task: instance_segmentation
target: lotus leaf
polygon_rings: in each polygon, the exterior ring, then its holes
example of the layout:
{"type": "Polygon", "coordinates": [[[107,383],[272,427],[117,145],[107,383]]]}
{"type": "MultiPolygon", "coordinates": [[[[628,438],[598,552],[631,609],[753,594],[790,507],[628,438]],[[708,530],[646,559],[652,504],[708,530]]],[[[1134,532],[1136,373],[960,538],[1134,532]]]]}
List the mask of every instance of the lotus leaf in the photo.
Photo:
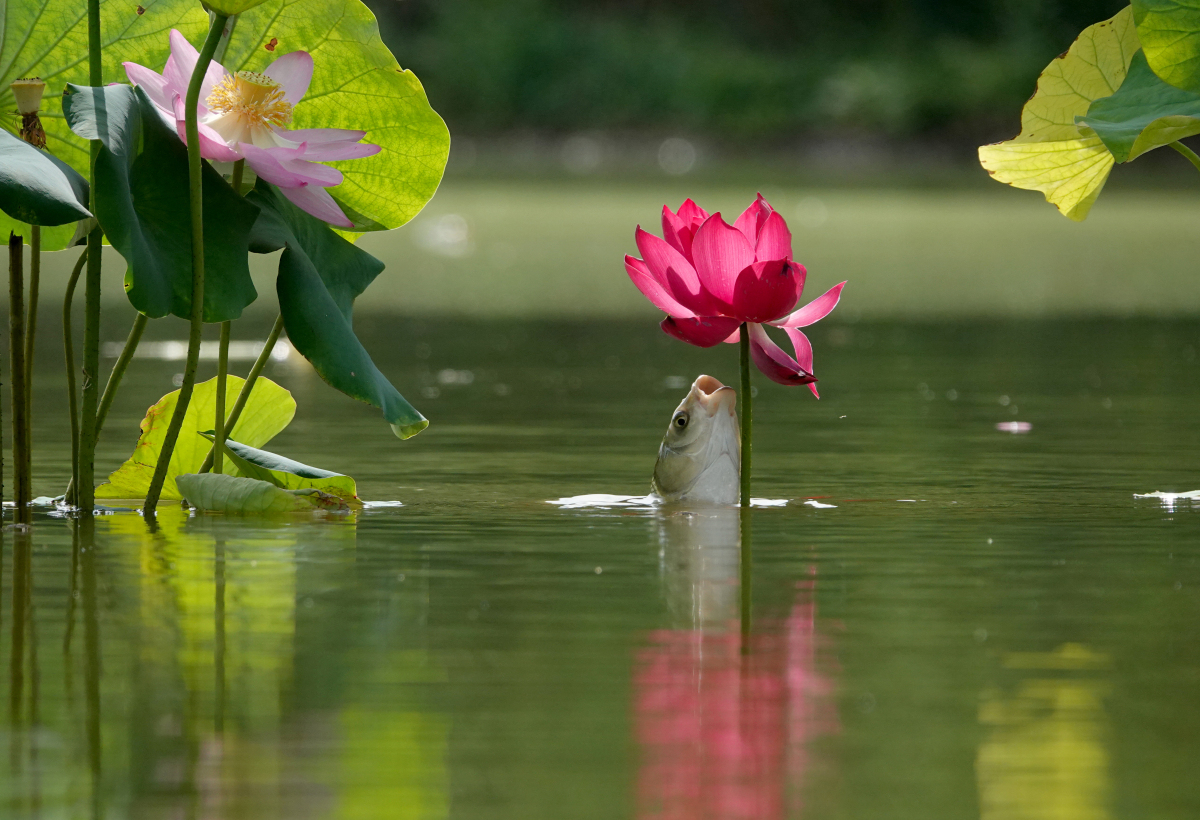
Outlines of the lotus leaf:
{"type": "MultiPolygon", "coordinates": [[[[362,506],[356,494],[356,483],[351,477],[307,465],[267,451],[252,447],[226,438],[226,454],[234,464],[240,476],[266,481],[286,490],[316,489],[338,497],[354,506],[362,506]]],[[[215,440],[211,433],[200,433],[210,442],[215,440]]]]}
{"type": "Polygon", "coordinates": [[[1086,115],[1093,101],[1113,95],[1122,84],[1131,61],[1139,46],[1131,9],[1125,8],[1112,18],[1086,28],[1067,52],[1050,63],[1039,78],[1036,92],[1022,110],[1022,130],[1015,139],[979,148],[980,163],[998,180],[1019,188],[1039,191],[1066,216],[1078,222],[1085,219],[1105,183],[1115,160],[1100,138],[1090,128],[1076,124],[1076,118],[1086,115]]]}
{"type": "MultiPolygon", "coordinates": [[[[144,499],[148,489],[169,422],[181,391],[175,390],[165,396],[149,409],[141,424],[141,435],[131,457],[103,484],[96,487],[96,498],[144,499]]],[[[214,378],[195,386],[169,466],[161,497],[168,500],[182,500],[175,482],[176,476],[198,471],[210,447],[198,433],[212,428],[215,415],[216,382],[214,378]]],[[[237,424],[229,432],[240,441],[255,446],[265,444],[289,424],[295,414],[296,404],[289,392],[265,377],[258,377],[237,424]]],[[[227,395],[236,394],[244,382],[240,377],[227,376],[227,395]]]]}
{"type": "Polygon", "coordinates": [[[285,490],[265,481],[252,478],[207,473],[178,475],[176,479],[177,486],[189,504],[203,511],[245,515],[262,515],[319,510],[345,511],[350,508],[340,499],[315,489],[285,490]]]}
{"type": "Polygon", "coordinates": [[[1170,85],[1200,94],[1200,0],[1134,0],[1132,7],[1138,37],[1146,54],[1149,66],[1155,74],[1170,85]]]}

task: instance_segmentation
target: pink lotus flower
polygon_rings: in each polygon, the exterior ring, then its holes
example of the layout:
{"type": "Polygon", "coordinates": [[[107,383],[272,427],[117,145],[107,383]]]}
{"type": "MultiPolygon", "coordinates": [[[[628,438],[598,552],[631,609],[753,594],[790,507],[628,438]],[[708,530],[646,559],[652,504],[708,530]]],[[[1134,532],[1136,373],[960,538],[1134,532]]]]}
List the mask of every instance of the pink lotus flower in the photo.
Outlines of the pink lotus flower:
{"type": "Polygon", "coordinates": [[[748,328],[751,355],[757,367],[773,381],[786,385],[807,384],[818,398],[812,369],[813,355],[811,342],[800,329],[823,319],[837,305],[845,281],[798,310],[794,310],[803,292],[806,268],[793,260],[790,232],[783,218],[761,195],[730,227],[717,212],[711,216],[688,198],[675,213],[664,205],[662,221],[665,240],[637,227],[636,242],[643,259],[625,256],[626,269],[634,284],[654,305],[669,314],[660,326],[670,335],[696,346],[711,347],[723,341],[738,342],[742,323],[748,328]],[[794,359],[774,343],[765,332],[764,323],[784,329],[796,351],[794,359]]]}
{"type": "MultiPolygon", "coordinates": [[[[301,209],[326,222],[346,229],[353,226],[326,189],[342,183],[342,173],[319,162],[367,157],[380,152],[380,145],[359,143],[366,132],[342,129],[287,129],[294,108],[307,91],[315,68],[310,54],[301,50],[280,56],[261,73],[246,71],[231,73],[214,61],[208,65],[201,90],[198,111],[201,156],[212,161],[232,162],[244,159],[256,175],[280,188],[284,195],[301,209]]],[[[170,31],[171,54],[161,74],[130,61],[123,64],[130,82],[143,89],[166,123],[185,141],[185,98],[188,84],[199,54],[177,30],[170,31]]]]}

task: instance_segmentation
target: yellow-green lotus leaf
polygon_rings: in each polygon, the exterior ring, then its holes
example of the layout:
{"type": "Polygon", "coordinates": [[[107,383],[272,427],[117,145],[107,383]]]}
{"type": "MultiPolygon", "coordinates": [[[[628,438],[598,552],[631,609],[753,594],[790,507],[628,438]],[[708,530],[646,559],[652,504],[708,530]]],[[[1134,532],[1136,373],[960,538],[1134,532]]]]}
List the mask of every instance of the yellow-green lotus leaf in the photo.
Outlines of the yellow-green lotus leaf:
{"type": "Polygon", "coordinates": [[[1050,63],[1039,78],[1036,92],[1022,110],[1022,131],[1013,140],[979,147],[980,164],[997,180],[1023,189],[1039,191],[1069,219],[1083,221],[1099,194],[1115,161],[1111,154],[1092,129],[1075,124],[1076,116],[1085,116],[1093,100],[1113,95],[1121,85],[1139,45],[1130,8],[1126,7],[1112,18],[1084,29],[1070,49],[1050,63]]]}
{"type": "MultiPolygon", "coordinates": [[[[96,498],[134,499],[145,498],[180,391],[176,390],[165,396],[149,409],[141,424],[141,435],[131,457],[109,477],[109,482],[96,487],[96,498]]],[[[168,469],[161,496],[165,500],[182,500],[174,478],[182,474],[197,473],[212,444],[199,433],[214,428],[217,379],[213,378],[195,386],[168,469]]],[[[254,447],[261,447],[286,427],[294,417],[296,404],[289,391],[261,376],[256,381],[237,424],[228,432],[230,437],[254,447]]],[[[240,377],[228,376],[226,384],[227,413],[244,382],[240,377]]]]}

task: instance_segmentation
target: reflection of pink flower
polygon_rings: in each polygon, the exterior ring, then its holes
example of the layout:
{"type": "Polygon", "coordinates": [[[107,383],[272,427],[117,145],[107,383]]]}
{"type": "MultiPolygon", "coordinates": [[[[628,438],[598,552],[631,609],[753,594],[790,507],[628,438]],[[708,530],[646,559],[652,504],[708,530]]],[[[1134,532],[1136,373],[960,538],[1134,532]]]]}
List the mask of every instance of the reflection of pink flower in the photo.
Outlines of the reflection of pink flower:
{"type": "Polygon", "coordinates": [[[769,629],[753,636],[750,654],[742,656],[737,628],[721,635],[692,630],[664,630],[650,634],[650,646],[640,652],[634,681],[637,738],[644,752],[638,787],[639,820],[781,820],[788,814],[785,793],[796,794],[808,770],[807,743],[814,736],[838,731],[837,717],[829,698],[832,685],[816,671],[817,642],[810,582],[801,586],[806,600],[797,603],[781,629],[769,629]]]}
{"type": "Polygon", "coordinates": [[[662,221],[665,239],[637,228],[635,237],[642,259],[626,255],[625,266],[632,281],[654,305],[668,314],[661,326],[666,333],[702,348],[739,340],[739,326],[746,322],[754,364],[772,380],[785,385],[807,384],[816,396],[811,343],[800,329],[821,320],[835,308],[845,281],[798,310],[794,310],[802,294],[806,276],[805,267],[792,259],[791,234],[783,218],[760,194],[731,227],[718,213],[710,215],[688,198],[676,213],[664,206],[662,221]],[[768,337],[763,323],[784,329],[794,346],[794,360],[768,337]]]}
{"type": "MultiPolygon", "coordinates": [[[[231,162],[244,159],[258,176],[280,188],[295,205],[324,221],[347,229],[353,225],[325,189],[342,183],[342,173],[319,162],[363,158],[380,152],[380,146],[359,142],[366,132],[341,129],[284,129],[291,122],[293,109],[307,91],[315,68],[309,53],[297,51],[279,57],[260,73],[245,71],[230,73],[217,62],[209,63],[201,90],[198,110],[201,156],[212,161],[231,162]]],[[[170,31],[171,54],[161,74],[133,62],[123,63],[131,83],[142,88],[164,119],[185,140],[185,101],[187,86],[200,54],[177,30],[170,31]]]]}

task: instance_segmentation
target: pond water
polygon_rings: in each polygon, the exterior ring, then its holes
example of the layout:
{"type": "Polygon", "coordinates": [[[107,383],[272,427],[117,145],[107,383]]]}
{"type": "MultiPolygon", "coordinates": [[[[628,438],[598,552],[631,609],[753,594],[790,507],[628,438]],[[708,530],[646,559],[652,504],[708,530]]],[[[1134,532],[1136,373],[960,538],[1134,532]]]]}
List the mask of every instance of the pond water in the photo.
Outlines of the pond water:
{"type": "MultiPolygon", "coordinates": [[[[669,340],[649,321],[443,320],[374,313],[360,318],[360,336],[395,383],[433,422],[411,442],[394,440],[375,411],[336,394],[295,359],[270,364],[267,373],[297,395],[298,417],[270,449],[357,477],[363,498],[404,503],[342,518],[242,522],[164,507],[154,535],[135,514],[97,516],[90,530],[40,513],[29,538],[4,533],[0,616],[0,816],[15,818],[755,818],[950,818],[1090,820],[1195,817],[1200,810],[1200,509],[1133,494],[1199,489],[1200,322],[1182,321],[824,322],[813,334],[823,399],[757,379],[755,494],[791,503],[752,511],[752,621],[741,639],[737,512],[553,506],[547,501],[584,494],[645,494],[660,435],[687,385],[702,371],[735,383],[736,347],[702,351],[669,340]]],[[[104,434],[102,470],[128,456],[143,409],[168,390],[178,362],[137,359],[104,434]]],[[[68,466],[61,378],[48,359],[37,400],[36,493],[60,490],[68,466]]],[[[236,332],[249,340],[266,334],[252,323],[236,332]]]]}

